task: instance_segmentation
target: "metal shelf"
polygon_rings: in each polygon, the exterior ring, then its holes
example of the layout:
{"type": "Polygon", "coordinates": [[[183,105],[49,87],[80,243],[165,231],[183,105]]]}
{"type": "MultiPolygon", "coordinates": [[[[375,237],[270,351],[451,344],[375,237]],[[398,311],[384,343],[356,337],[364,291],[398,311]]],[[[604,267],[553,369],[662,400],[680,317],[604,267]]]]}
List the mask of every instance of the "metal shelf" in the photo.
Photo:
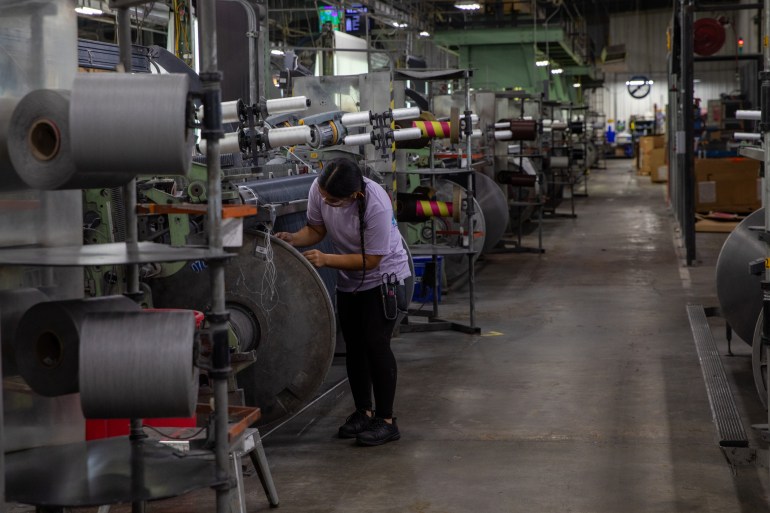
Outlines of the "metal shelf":
{"type": "MultiPolygon", "coordinates": [[[[416,168],[418,169],[399,170],[395,173],[400,174],[436,175],[458,174],[465,174],[474,172],[471,168],[471,170],[464,168],[416,168]]],[[[392,174],[392,171],[387,171],[382,174],[392,174]]]]}
{"type": "Polygon", "coordinates": [[[221,250],[216,250],[205,247],[172,247],[167,245],[149,242],[118,243],[57,247],[23,247],[0,249],[0,265],[49,266],[64,267],[135,264],[192,260],[216,260],[229,258],[231,254],[221,250]]]}
{"type": "Polygon", "coordinates": [[[478,251],[471,251],[466,248],[445,246],[428,244],[409,245],[410,252],[414,255],[422,256],[441,255],[472,255],[478,253],[478,251]]]}
{"type": "Polygon", "coordinates": [[[50,507],[83,507],[162,499],[225,483],[227,478],[217,477],[216,465],[211,458],[188,456],[161,443],[149,440],[130,441],[127,436],[100,440],[36,448],[5,454],[6,499],[13,502],[50,507]]]}

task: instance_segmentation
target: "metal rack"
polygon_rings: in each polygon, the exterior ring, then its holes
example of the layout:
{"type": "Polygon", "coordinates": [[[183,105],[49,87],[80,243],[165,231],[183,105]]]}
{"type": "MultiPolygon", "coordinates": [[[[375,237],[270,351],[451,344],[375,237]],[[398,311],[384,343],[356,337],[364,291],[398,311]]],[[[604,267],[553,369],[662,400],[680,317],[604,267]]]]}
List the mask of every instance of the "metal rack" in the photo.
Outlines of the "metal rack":
{"type": "MultiPolygon", "coordinates": [[[[518,165],[520,169],[524,169],[523,162],[525,157],[540,160],[540,168],[535,177],[541,186],[534,199],[529,201],[518,199],[508,200],[508,208],[515,208],[519,214],[516,218],[517,223],[515,247],[511,248],[505,248],[501,250],[505,252],[528,253],[544,253],[543,242],[543,212],[545,204],[543,189],[546,177],[543,168],[542,124],[538,123],[539,127],[538,131],[535,154],[524,154],[524,141],[519,140],[519,150],[518,157],[514,156],[514,159],[518,158],[518,165]],[[529,207],[534,208],[537,212],[538,245],[536,248],[523,246],[522,242],[523,232],[523,210],[529,207]]],[[[525,93],[511,98],[519,100],[520,108],[520,118],[525,119],[525,102],[528,100],[536,103],[541,120],[543,118],[543,101],[542,94],[536,98],[525,93]]]]}
{"type": "Polygon", "coordinates": [[[431,256],[433,264],[433,284],[439,283],[440,277],[438,271],[438,256],[459,255],[467,256],[468,263],[469,311],[469,325],[440,319],[438,308],[438,294],[434,292],[431,312],[424,312],[411,309],[399,328],[403,332],[453,330],[471,334],[480,333],[480,329],[475,323],[475,281],[474,258],[474,233],[473,218],[475,211],[474,192],[475,188],[474,171],[471,160],[472,151],[471,142],[472,125],[471,120],[470,80],[473,70],[408,71],[404,70],[396,70],[394,80],[464,80],[465,89],[465,166],[457,168],[436,168],[433,147],[431,143],[429,168],[404,171],[397,171],[397,174],[417,174],[429,176],[431,185],[435,187],[437,177],[443,175],[463,175],[467,176],[466,187],[467,194],[465,211],[468,223],[463,228],[468,240],[467,244],[460,247],[447,247],[436,244],[436,233],[435,220],[431,217],[432,235],[431,244],[411,245],[409,249],[413,255],[431,256]],[[409,315],[426,317],[428,322],[416,323],[410,321],[409,315]]]}
{"type": "MultiPolygon", "coordinates": [[[[214,384],[215,405],[213,458],[186,457],[166,445],[147,439],[140,419],[132,419],[130,437],[72,443],[20,450],[6,456],[4,468],[7,483],[4,500],[33,504],[50,512],[58,512],[72,506],[99,506],[114,503],[132,503],[132,512],[144,512],[146,501],[176,496],[195,489],[213,487],[216,491],[217,513],[230,511],[230,447],[228,439],[228,378],[231,373],[226,325],[228,316],[225,306],[224,267],[228,254],[223,250],[219,146],[221,134],[221,116],[207,115],[202,133],[208,142],[208,243],[205,247],[178,248],[138,241],[136,193],[136,181],[132,180],[124,188],[126,242],[99,246],[18,247],[0,250],[0,265],[16,266],[71,267],[116,264],[127,265],[127,296],[140,297],[138,263],[206,259],[211,273],[211,312],[208,316],[209,332],[212,343],[212,362],[209,375],[214,384]]],[[[200,20],[203,102],[210,114],[218,114],[220,107],[220,75],[217,69],[216,34],[216,6],[214,0],[202,0],[198,3],[200,20]]],[[[121,64],[124,72],[132,71],[132,51],[129,7],[145,3],[140,1],[112,0],[110,5],[118,11],[118,30],[121,64]]]]}

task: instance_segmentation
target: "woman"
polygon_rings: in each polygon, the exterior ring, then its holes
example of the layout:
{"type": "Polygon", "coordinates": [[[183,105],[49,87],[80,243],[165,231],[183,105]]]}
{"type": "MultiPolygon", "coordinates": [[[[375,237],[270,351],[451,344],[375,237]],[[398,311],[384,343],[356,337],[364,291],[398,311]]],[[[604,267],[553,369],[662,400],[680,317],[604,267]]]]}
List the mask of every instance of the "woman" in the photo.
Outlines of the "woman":
{"type": "Polygon", "coordinates": [[[396,362],[390,346],[391,335],[397,318],[396,297],[404,298],[404,279],[410,276],[407,253],[403,247],[389,197],[381,186],[365,177],[355,162],[343,158],[330,161],[312,185],[308,196],[307,225],[295,233],[279,232],[274,235],[294,246],[304,247],[319,243],[328,232],[336,252],[330,255],[317,250],[307,250],[302,254],[315,266],[338,269],[337,292],[337,308],[346,346],[346,366],[356,410],[339,429],[340,438],[356,438],[359,444],[369,446],[380,445],[401,438],[392,412],[397,378],[396,362]],[[374,410],[372,400],[372,390],[374,395],[374,410]]]}

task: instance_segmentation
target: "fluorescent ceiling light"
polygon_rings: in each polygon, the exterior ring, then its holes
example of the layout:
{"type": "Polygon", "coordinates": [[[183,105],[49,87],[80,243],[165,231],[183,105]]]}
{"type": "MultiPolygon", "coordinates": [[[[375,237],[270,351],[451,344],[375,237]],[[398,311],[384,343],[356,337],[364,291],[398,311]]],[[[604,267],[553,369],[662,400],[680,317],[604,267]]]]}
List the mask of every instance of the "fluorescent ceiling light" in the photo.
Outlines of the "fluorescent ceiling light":
{"type": "Polygon", "coordinates": [[[271,49],[270,53],[273,55],[280,56],[286,55],[285,54],[285,52],[279,49],[273,48],[275,49],[271,49]]]}
{"type": "Polygon", "coordinates": [[[80,6],[75,8],[75,11],[80,14],[87,15],[99,15],[103,14],[103,10],[86,6],[80,6]]]}
{"type": "Polygon", "coordinates": [[[626,85],[629,86],[653,85],[655,81],[651,80],[629,80],[631,81],[626,81],[626,85]]]}
{"type": "Polygon", "coordinates": [[[563,73],[563,69],[561,68],[551,69],[551,73],[555,75],[563,73]]]}
{"type": "Polygon", "coordinates": [[[535,62],[536,66],[539,67],[544,67],[549,65],[549,60],[545,59],[547,60],[539,60],[535,62]]]}
{"type": "Polygon", "coordinates": [[[408,27],[408,24],[404,23],[401,23],[394,21],[393,20],[392,24],[394,27],[399,28],[404,28],[408,27]]]}
{"type": "Polygon", "coordinates": [[[481,6],[478,2],[466,1],[460,1],[455,3],[455,7],[459,9],[468,11],[475,10],[479,10],[481,6]]]}
{"type": "Polygon", "coordinates": [[[419,34],[419,36],[424,37],[429,37],[430,35],[430,33],[426,31],[421,31],[419,34]]]}
{"type": "Polygon", "coordinates": [[[581,86],[581,83],[577,82],[576,81],[573,85],[573,87],[578,88],[582,87],[581,86]]]}

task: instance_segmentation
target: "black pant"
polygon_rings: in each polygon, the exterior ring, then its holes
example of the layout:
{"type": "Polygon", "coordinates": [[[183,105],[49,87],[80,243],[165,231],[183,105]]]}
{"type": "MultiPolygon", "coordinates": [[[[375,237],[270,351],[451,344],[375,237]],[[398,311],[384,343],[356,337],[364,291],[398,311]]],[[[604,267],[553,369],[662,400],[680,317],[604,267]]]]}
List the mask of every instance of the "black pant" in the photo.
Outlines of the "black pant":
{"type": "Polygon", "coordinates": [[[354,293],[337,292],[337,307],[342,331],[346,345],[346,368],[356,408],[363,410],[372,410],[372,391],[373,391],[377,417],[386,418],[392,417],[397,377],[397,368],[396,361],[390,346],[390,341],[396,320],[387,320],[384,313],[380,288],[375,288],[354,293]]]}

